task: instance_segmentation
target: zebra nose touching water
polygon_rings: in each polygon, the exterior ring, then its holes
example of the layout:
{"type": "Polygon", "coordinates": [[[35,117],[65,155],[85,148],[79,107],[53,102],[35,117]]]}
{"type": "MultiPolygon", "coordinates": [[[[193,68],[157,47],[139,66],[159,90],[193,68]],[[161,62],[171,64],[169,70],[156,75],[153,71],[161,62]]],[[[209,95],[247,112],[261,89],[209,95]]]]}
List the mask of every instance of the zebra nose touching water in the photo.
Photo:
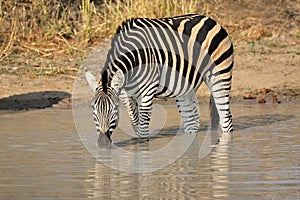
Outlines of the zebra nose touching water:
{"type": "Polygon", "coordinates": [[[220,126],[223,132],[232,132],[232,117],[230,112],[229,95],[231,88],[233,61],[233,46],[226,31],[219,24],[209,17],[193,14],[165,18],[136,18],[124,21],[118,28],[112,39],[110,48],[99,81],[85,68],[85,73],[88,84],[94,90],[93,115],[99,137],[98,145],[111,145],[111,134],[118,125],[119,117],[119,102],[121,98],[127,108],[132,125],[139,139],[143,141],[149,141],[149,127],[152,109],[153,98],[174,98],[182,118],[184,131],[188,133],[197,133],[200,123],[200,119],[195,95],[203,80],[211,92],[211,111],[215,110],[218,115],[211,115],[211,122],[213,127],[220,126]]]}

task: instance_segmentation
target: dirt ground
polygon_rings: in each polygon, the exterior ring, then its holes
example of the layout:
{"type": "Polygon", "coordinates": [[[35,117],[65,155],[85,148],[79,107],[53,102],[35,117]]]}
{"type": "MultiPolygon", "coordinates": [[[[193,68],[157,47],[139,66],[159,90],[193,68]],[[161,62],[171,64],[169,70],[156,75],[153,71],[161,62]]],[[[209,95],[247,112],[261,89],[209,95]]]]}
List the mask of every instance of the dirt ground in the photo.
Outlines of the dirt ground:
{"type": "MultiPolygon", "coordinates": [[[[233,102],[268,103],[279,103],[300,102],[300,73],[299,69],[300,61],[300,2],[296,0],[292,0],[263,1],[257,1],[252,3],[241,1],[224,1],[218,0],[210,4],[207,15],[215,19],[224,26],[231,36],[234,44],[235,54],[235,65],[233,71],[233,82],[231,95],[233,102]]],[[[77,69],[81,66],[82,60],[78,55],[72,55],[70,56],[63,56],[52,59],[61,60],[62,66],[68,66],[66,72],[48,75],[42,75],[34,76],[26,70],[20,73],[27,66],[17,66],[11,57],[4,62],[0,63],[0,110],[7,109],[20,109],[41,108],[54,106],[59,107],[69,107],[71,104],[71,97],[73,89],[73,85],[77,75],[77,69]]],[[[208,100],[208,92],[203,85],[199,92],[199,99],[208,100]]],[[[84,57],[91,51],[92,47],[85,49],[84,57]]]]}

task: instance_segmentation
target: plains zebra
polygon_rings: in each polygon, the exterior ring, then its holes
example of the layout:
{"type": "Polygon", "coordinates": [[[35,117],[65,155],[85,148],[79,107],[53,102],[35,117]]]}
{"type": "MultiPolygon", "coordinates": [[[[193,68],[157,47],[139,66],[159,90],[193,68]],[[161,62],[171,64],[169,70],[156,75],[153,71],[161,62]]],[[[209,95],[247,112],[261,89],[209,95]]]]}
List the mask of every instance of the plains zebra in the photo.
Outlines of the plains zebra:
{"type": "Polygon", "coordinates": [[[133,127],[138,137],[143,140],[147,140],[149,136],[149,123],[151,115],[153,98],[176,98],[176,102],[183,120],[184,132],[189,133],[195,133],[199,127],[200,121],[195,94],[203,80],[211,91],[211,106],[219,112],[219,124],[223,132],[232,132],[232,119],[229,104],[229,94],[231,87],[233,60],[233,46],[226,31],[215,21],[209,17],[192,14],[167,18],[137,18],[124,21],[112,39],[111,47],[108,53],[106,62],[98,84],[90,72],[86,71],[86,76],[90,86],[95,90],[95,100],[93,104],[93,110],[96,126],[99,134],[105,134],[109,139],[118,122],[118,108],[119,96],[125,96],[125,101],[133,127]]]}

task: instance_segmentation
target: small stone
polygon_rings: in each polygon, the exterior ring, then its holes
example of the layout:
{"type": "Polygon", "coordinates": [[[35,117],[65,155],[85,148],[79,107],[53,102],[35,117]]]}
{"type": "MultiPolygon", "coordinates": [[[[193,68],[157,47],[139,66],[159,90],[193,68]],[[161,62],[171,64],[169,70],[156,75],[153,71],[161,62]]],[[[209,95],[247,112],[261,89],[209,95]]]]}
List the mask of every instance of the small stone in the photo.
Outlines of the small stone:
{"type": "Polygon", "coordinates": [[[263,104],[261,103],[266,103],[266,102],[263,98],[259,97],[258,99],[257,97],[257,102],[263,104]]]}
{"type": "Polygon", "coordinates": [[[278,99],[277,97],[273,97],[272,102],[273,104],[277,104],[281,103],[278,99]]]}
{"type": "Polygon", "coordinates": [[[246,93],[243,98],[246,99],[254,99],[255,98],[253,94],[251,93],[253,92],[248,92],[250,93],[246,93]]]}
{"type": "Polygon", "coordinates": [[[262,93],[262,89],[256,89],[255,93],[256,91],[256,94],[262,93]]]}
{"type": "Polygon", "coordinates": [[[263,94],[267,94],[267,93],[271,92],[271,89],[267,88],[262,88],[261,91],[263,94]]]}

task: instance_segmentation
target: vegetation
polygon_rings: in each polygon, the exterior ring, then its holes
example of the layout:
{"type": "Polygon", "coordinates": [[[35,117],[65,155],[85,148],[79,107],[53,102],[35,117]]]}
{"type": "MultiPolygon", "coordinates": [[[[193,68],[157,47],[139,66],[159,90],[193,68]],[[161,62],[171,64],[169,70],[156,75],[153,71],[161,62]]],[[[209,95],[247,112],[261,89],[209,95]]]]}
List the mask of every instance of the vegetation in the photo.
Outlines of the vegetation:
{"type": "Polygon", "coordinates": [[[120,23],[126,18],[139,17],[162,17],[195,12],[199,1],[195,0],[168,0],[164,1],[158,0],[118,0],[114,1],[110,0],[105,0],[97,5],[92,1],[88,0],[42,0],[38,1],[32,0],[24,0],[20,1],[14,0],[0,0],[0,61],[4,59],[13,53],[19,53],[25,51],[35,52],[44,57],[48,57],[59,54],[71,54],[79,51],[88,45],[98,42],[102,39],[112,34],[120,23]]]}
{"type": "MultiPolygon", "coordinates": [[[[18,73],[20,74],[29,73],[33,76],[40,75],[52,75],[73,73],[75,65],[78,65],[90,49],[101,42],[101,40],[113,34],[122,21],[128,18],[137,17],[164,17],[190,13],[206,14],[212,17],[222,24],[229,32],[233,39],[240,38],[252,41],[267,37],[271,40],[273,34],[286,33],[286,29],[283,25],[287,18],[290,22],[289,27],[292,27],[290,32],[295,39],[299,38],[299,32],[296,24],[298,17],[297,10],[292,6],[283,6],[282,2],[291,4],[292,5],[299,4],[299,0],[269,0],[260,2],[257,10],[253,9],[252,1],[248,0],[228,1],[212,0],[214,1],[198,0],[99,0],[95,1],[91,0],[0,0],[0,74],[7,73],[18,73]],[[277,16],[272,18],[272,20],[278,20],[270,23],[269,27],[262,23],[265,21],[258,18],[262,16],[254,16],[258,13],[265,13],[260,9],[265,9],[271,17],[274,13],[271,6],[275,6],[277,16]],[[246,8],[243,10],[238,10],[231,11],[236,8],[246,8]],[[266,5],[270,5],[269,10],[266,5]]],[[[250,42],[249,46],[252,52],[254,51],[254,42],[250,42]]],[[[281,45],[282,48],[286,47],[281,45]]]]}

